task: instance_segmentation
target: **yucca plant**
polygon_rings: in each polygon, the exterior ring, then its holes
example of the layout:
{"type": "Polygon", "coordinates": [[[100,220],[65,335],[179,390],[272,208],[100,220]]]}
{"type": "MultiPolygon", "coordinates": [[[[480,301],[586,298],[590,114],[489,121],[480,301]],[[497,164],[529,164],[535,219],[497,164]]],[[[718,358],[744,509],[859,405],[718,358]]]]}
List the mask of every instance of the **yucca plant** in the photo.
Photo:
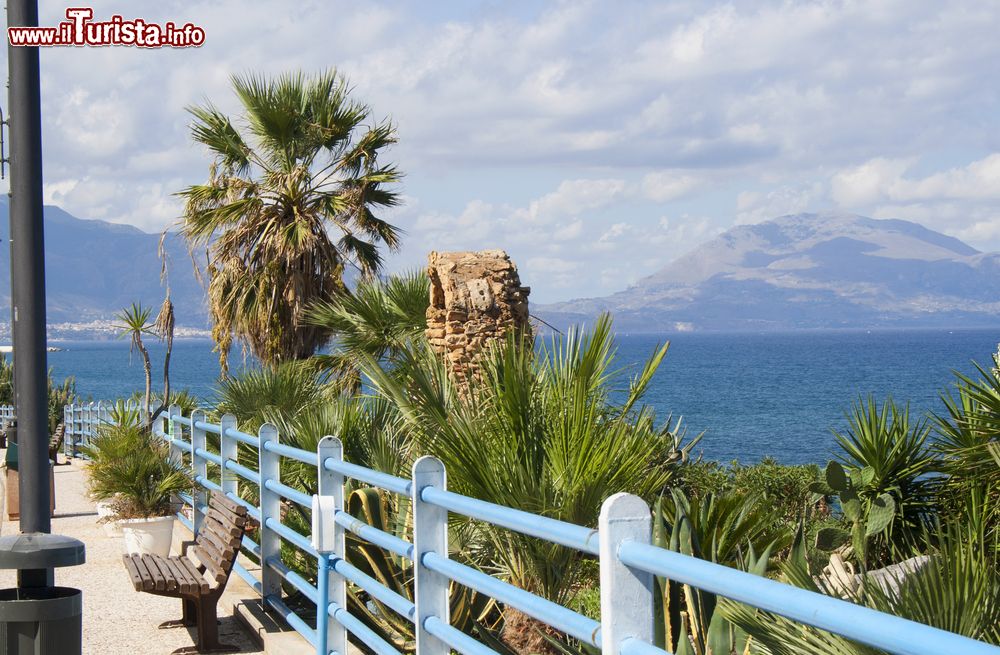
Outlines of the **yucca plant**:
{"type": "Polygon", "coordinates": [[[989,370],[977,366],[979,377],[972,377],[956,374],[955,395],[948,393],[943,396],[946,413],[935,417],[937,435],[933,446],[940,459],[942,472],[947,476],[938,493],[939,506],[947,520],[962,521],[969,517],[966,501],[973,494],[984,511],[982,518],[986,532],[993,537],[993,543],[1000,543],[1000,469],[994,457],[1000,445],[1000,373],[996,368],[989,370]]]}
{"type": "Polygon", "coordinates": [[[150,321],[151,309],[147,307],[143,307],[141,303],[134,303],[123,309],[115,316],[120,323],[115,326],[119,331],[119,338],[128,337],[130,341],[130,355],[137,350],[141,356],[144,370],[145,387],[143,405],[142,403],[144,421],[150,416],[151,389],[151,364],[148,350],[143,340],[143,335],[155,335],[153,325],[150,321]]]}
{"type": "Polygon", "coordinates": [[[874,566],[886,562],[894,549],[911,542],[924,531],[933,512],[934,489],[938,481],[933,475],[936,464],[929,448],[930,425],[927,419],[912,420],[908,407],[899,408],[890,397],[881,405],[872,397],[857,402],[848,417],[849,426],[845,432],[833,432],[840,449],[838,458],[846,475],[852,482],[852,493],[860,504],[859,516],[866,517],[885,506],[887,497],[891,498],[894,510],[892,519],[885,528],[869,536],[865,560],[858,564],[874,566]]]}

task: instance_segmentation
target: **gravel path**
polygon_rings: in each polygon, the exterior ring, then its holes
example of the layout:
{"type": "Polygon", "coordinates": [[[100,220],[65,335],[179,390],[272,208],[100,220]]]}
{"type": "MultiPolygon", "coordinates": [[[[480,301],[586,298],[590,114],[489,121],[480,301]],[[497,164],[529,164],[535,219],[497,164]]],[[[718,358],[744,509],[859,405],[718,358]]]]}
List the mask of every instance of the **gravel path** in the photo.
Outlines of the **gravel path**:
{"type": "MultiPolygon", "coordinates": [[[[180,618],[180,601],[134,591],[121,561],[122,547],[120,538],[110,538],[105,535],[103,526],[96,523],[96,510],[85,494],[86,471],[80,460],[72,460],[71,464],[55,467],[56,513],[52,521],[52,533],[76,537],[86,543],[86,565],[55,570],[56,585],[82,589],[84,602],[83,629],[83,655],[154,655],[165,654],[194,643],[194,628],[157,629],[161,622],[180,618]]],[[[232,606],[224,596],[219,606],[221,641],[241,646],[241,653],[264,653],[231,615],[232,606]]],[[[4,510],[0,524],[0,534],[9,535],[18,533],[18,523],[7,520],[4,510]]],[[[0,588],[16,587],[16,574],[12,571],[0,571],[0,588]]],[[[185,528],[175,526],[175,550],[185,528]]]]}

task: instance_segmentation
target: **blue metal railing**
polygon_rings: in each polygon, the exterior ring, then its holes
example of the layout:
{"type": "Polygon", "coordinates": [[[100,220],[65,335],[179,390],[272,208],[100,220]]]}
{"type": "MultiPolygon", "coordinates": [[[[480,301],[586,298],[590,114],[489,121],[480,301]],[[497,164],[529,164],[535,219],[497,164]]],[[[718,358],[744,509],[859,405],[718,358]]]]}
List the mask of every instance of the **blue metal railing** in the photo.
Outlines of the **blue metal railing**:
{"type": "MultiPolygon", "coordinates": [[[[259,579],[238,562],[234,570],[321,655],[345,655],[348,633],[380,655],[398,654],[398,650],[349,612],[345,603],[347,582],[414,624],[419,655],[446,655],[453,650],[466,655],[496,655],[492,649],[449,624],[449,589],[451,581],[493,598],[606,653],[630,655],[670,655],[653,644],[653,576],[669,578],[898,655],[938,655],[945,653],[1000,655],[1000,648],[834,598],[652,546],[650,510],[641,499],[621,493],[604,501],[598,528],[579,526],[463,496],[444,489],[444,465],[428,456],[416,462],[411,480],[344,462],[339,441],[327,436],[313,453],[280,443],[275,427],[266,424],[256,436],[237,431],[235,417],[225,415],[218,425],[204,420],[203,414],[185,418],[175,406],[154,426],[177,458],[189,457],[199,488],[219,491],[247,508],[261,526],[260,544],[244,536],[243,550],[261,562],[259,579]],[[602,614],[599,621],[542,598],[448,557],[448,514],[457,514],[597,556],[600,561],[602,614]],[[413,543],[369,525],[343,510],[344,489],[349,480],[373,486],[410,499],[413,515],[413,543]],[[280,481],[280,465],[282,458],[317,467],[320,495],[334,502],[326,517],[334,523],[334,540],[327,544],[321,536],[300,534],[281,521],[281,504],[290,502],[311,509],[313,497],[280,481]],[[402,596],[347,562],[344,535],[348,532],[413,563],[414,600],[402,596]],[[281,559],[280,541],[317,560],[318,587],[302,577],[281,559]],[[316,621],[311,625],[281,599],[283,583],[317,606],[316,621]],[[235,461],[238,442],[254,448],[258,457],[259,471],[235,461]],[[239,484],[252,484],[260,501],[256,507],[239,496],[239,484]],[[205,434],[219,435],[219,453],[207,449],[205,434]],[[216,467],[216,480],[206,475],[208,463],[216,467]]],[[[67,436],[72,419],[74,439],[85,440],[104,419],[100,407],[67,407],[67,436]]],[[[181,499],[193,509],[194,521],[178,515],[194,531],[206,510],[199,492],[181,499]]]]}

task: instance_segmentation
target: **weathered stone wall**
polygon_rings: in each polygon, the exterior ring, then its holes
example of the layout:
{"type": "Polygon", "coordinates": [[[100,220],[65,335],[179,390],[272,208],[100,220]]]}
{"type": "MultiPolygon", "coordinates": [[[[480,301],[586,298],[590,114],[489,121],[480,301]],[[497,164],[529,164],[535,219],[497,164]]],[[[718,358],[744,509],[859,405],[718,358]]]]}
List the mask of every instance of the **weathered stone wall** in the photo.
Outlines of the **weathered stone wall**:
{"type": "Polygon", "coordinates": [[[531,336],[528,309],[528,296],[531,289],[521,285],[516,267],[504,250],[485,250],[477,252],[430,253],[428,272],[431,284],[430,303],[427,313],[427,337],[435,350],[445,355],[460,380],[474,374],[482,352],[491,340],[503,339],[512,332],[531,336]]]}

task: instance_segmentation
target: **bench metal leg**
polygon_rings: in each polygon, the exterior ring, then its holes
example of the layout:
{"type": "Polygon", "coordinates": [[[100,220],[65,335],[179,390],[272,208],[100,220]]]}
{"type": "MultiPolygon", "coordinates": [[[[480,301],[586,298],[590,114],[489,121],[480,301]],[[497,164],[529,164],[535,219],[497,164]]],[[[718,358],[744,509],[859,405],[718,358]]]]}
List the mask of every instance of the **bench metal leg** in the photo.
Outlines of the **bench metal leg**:
{"type": "Polygon", "coordinates": [[[182,618],[178,620],[172,620],[161,623],[158,627],[160,629],[166,629],[180,627],[187,627],[194,626],[197,621],[197,617],[195,605],[192,600],[182,598],[182,618]]]}
{"type": "Polygon", "coordinates": [[[218,598],[207,597],[194,604],[197,606],[197,629],[198,637],[197,644],[193,647],[182,648],[174,651],[173,655],[184,655],[190,653],[206,653],[235,652],[241,649],[237,646],[219,642],[218,629],[217,606],[218,598]]]}

